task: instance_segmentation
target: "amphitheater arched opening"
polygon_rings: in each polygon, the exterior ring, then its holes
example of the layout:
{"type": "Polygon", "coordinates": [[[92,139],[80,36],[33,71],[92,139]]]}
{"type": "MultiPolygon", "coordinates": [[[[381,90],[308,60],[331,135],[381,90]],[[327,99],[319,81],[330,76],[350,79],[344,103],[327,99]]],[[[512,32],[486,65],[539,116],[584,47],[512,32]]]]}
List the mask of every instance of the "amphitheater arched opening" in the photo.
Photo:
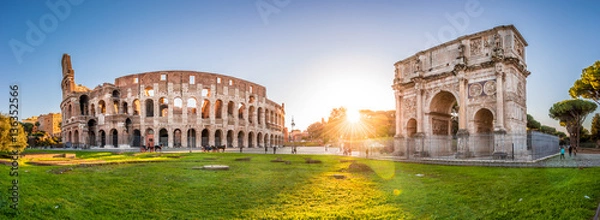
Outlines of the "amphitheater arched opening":
{"type": "Polygon", "coordinates": [[[117,147],[119,146],[118,139],[119,141],[118,135],[118,131],[116,129],[112,129],[110,132],[111,136],[111,143],[113,147],[117,147]]]}
{"type": "Polygon", "coordinates": [[[90,119],[87,124],[88,126],[88,146],[95,146],[96,144],[96,132],[95,132],[97,128],[97,121],[94,119],[90,119]]]}
{"type": "Polygon", "coordinates": [[[266,147],[270,146],[269,141],[269,137],[268,139],[269,135],[267,134],[265,134],[264,137],[264,147],[266,147]]]}
{"type": "Polygon", "coordinates": [[[125,101],[123,101],[122,104],[121,111],[120,113],[128,114],[129,113],[128,110],[128,103],[125,101]]]}
{"type": "Polygon", "coordinates": [[[100,147],[103,148],[106,144],[107,143],[106,140],[106,134],[104,130],[100,130],[99,132],[100,136],[100,147]]]}
{"type": "Polygon", "coordinates": [[[152,99],[148,99],[146,100],[145,101],[145,116],[148,117],[154,117],[154,101],[152,99]]]}
{"type": "Polygon", "coordinates": [[[262,133],[260,132],[258,132],[257,135],[257,147],[261,147],[265,144],[262,143],[263,139],[262,133]]]}
{"type": "Polygon", "coordinates": [[[263,120],[263,109],[264,108],[260,107],[258,109],[257,117],[257,121],[259,125],[261,125],[263,120]]]}
{"type": "Polygon", "coordinates": [[[209,130],[207,129],[203,129],[201,133],[201,145],[202,147],[206,147],[209,146],[209,130]]]}
{"type": "Polygon", "coordinates": [[[248,135],[248,147],[250,147],[250,148],[254,147],[254,134],[253,132],[249,132],[248,135]]]}
{"type": "Polygon", "coordinates": [[[178,148],[182,147],[182,133],[180,129],[175,129],[173,133],[173,147],[178,148]]]}
{"type": "Polygon", "coordinates": [[[79,131],[77,130],[75,130],[73,134],[73,140],[76,145],[79,145],[80,143],[79,135],[79,131]]]}
{"type": "Polygon", "coordinates": [[[429,106],[430,108],[430,122],[429,120],[432,135],[439,135],[444,136],[451,135],[452,127],[453,114],[456,115],[454,111],[457,100],[453,94],[449,92],[445,91],[441,91],[432,98],[429,106]]]}
{"type": "Polygon", "coordinates": [[[251,124],[255,123],[254,122],[254,114],[255,108],[254,106],[250,106],[249,108],[248,115],[248,122],[251,124]]]}
{"type": "Polygon", "coordinates": [[[120,92],[117,90],[113,90],[112,94],[112,98],[116,99],[120,98],[120,92]]]}
{"type": "Polygon", "coordinates": [[[167,117],[168,115],[168,107],[169,109],[168,103],[168,99],[164,97],[161,97],[159,100],[159,116],[162,117],[167,117]]]}
{"type": "Polygon", "coordinates": [[[242,103],[240,103],[238,107],[238,119],[244,119],[244,117],[245,105],[242,103]]]}
{"type": "Polygon", "coordinates": [[[227,140],[227,146],[228,148],[233,147],[233,143],[234,137],[233,139],[234,132],[231,130],[230,129],[227,133],[226,142],[227,140]]]}
{"type": "Polygon", "coordinates": [[[187,132],[187,147],[194,148],[196,148],[196,130],[194,129],[189,129],[187,132]]]}
{"type": "Polygon", "coordinates": [[[137,99],[136,98],[133,102],[133,107],[132,105],[133,111],[133,115],[140,115],[141,110],[140,107],[140,101],[137,99]]]}
{"type": "Polygon", "coordinates": [[[268,109],[265,109],[265,115],[264,113],[265,117],[265,124],[267,124],[267,126],[270,122],[270,113],[268,109]]]}
{"type": "Polygon", "coordinates": [[[141,133],[139,129],[134,129],[133,132],[133,136],[132,145],[130,146],[135,147],[141,147],[141,133]]]}
{"type": "Polygon", "coordinates": [[[94,117],[96,116],[96,112],[95,105],[93,104],[90,105],[90,110],[91,116],[95,116],[94,117]]]}
{"type": "Polygon", "coordinates": [[[147,128],[145,132],[145,140],[146,146],[154,146],[154,144],[156,140],[154,136],[154,130],[151,128],[147,128]]]}
{"type": "Polygon", "coordinates": [[[72,116],[72,106],[70,105],[68,105],[67,110],[67,115],[66,113],[67,117],[67,118],[71,118],[72,116]]]}
{"type": "Polygon", "coordinates": [[[67,141],[73,143],[72,134],[72,133],[70,130],[67,134],[67,141]]]}
{"type": "Polygon", "coordinates": [[[116,114],[120,113],[119,102],[118,100],[114,100],[113,103],[113,113],[116,114]]]}
{"type": "Polygon", "coordinates": [[[222,101],[220,99],[215,102],[215,118],[218,119],[222,119],[222,101]]]}
{"type": "Polygon", "coordinates": [[[196,99],[192,97],[187,100],[187,111],[188,115],[193,116],[195,116],[197,113],[197,101],[196,99]]]}
{"type": "Polygon", "coordinates": [[[79,98],[79,103],[81,115],[89,115],[89,96],[87,95],[81,95],[79,98]]]}
{"type": "Polygon", "coordinates": [[[125,121],[125,130],[126,134],[130,134],[131,129],[132,131],[133,124],[131,119],[129,118],[128,117],[125,121]]]}
{"type": "Polygon", "coordinates": [[[167,129],[163,128],[159,131],[159,143],[157,144],[162,144],[164,146],[168,146],[168,141],[169,135],[167,129]]]}
{"type": "Polygon", "coordinates": [[[242,148],[243,146],[244,148],[244,133],[243,131],[239,131],[238,134],[238,147],[242,148]]]}
{"type": "Polygon", "coordinates": [[[214,138],[215,146],[221,146],[222,144],[221,145],[222,139],[222,131],[220,130],[216,130],[215,133],[214,138]]]}
{"type": "Polygon", "coordinates": [[[202,107],[202,115],[201,115],[203,119],[208,119],[210,116],[210,101],[208,99],[204,99],[202,107]]]}
{"type": "Polygon", "coordinates": [[[106,105],[104,101],[105,100],[100,100],[98,103],[98,112],[101,114],[106,114],[106,105]]]}
{"type": "Polygon", "coordinates": [[[183,103],[181,98],[179,97],[175,97],[173,103],[173,113],[174,115],[178,115],[182,114],[182,109],[183,103]]]}
{"type": "Polygon", "coordinates": [[[154,91],[152,87],[151,86],[147,86],[149,87],[146,87],[144,91],[145,95],[150,97],[154,96],[154,91]]]}
{"type": "Polygon", "coordinates": [[[234,114],[233,116],[234,112],[234,103],[233,101],[229,101],[227,107],[227,114],[228,118],[233,118],[234,114]]]}

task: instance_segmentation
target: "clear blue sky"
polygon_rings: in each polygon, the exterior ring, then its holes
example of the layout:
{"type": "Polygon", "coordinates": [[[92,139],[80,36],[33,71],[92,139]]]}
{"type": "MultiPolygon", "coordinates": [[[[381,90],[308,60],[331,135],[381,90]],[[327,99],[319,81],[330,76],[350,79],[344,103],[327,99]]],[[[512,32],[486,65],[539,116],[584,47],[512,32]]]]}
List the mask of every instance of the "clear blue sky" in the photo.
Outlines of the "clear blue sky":
{"type": "Polygon", "coordinates": [[[63,52],[71,55],[77,82],[91,88],[105,82],[113,83],[116,77],[139,72],[163,70],[189,70],[215,72],[242,78],[266,86],[269,99],[286,104],[286,127],[295,117],[296,127],[302,129],[328,115],[332,108],[343,106],[354,109],[390,110],[396,107],[391,86],[394,75],[394,63],[438,43],[500,25],[514,24],[528,42],[527,55],[528,69],[533,73],[527,78],[527,111],[544,124],[559,128],[558,123],[548,117],[548,110],[553,103],[569,98],[568,90],[584,69],[600,58],[600,1],[518,1],[480,0],[437,1],[317,0],[228,0],[202,1],[76,0],[2,0],[0,4],[0,69],[1,94],[0,112],[8,113],[8,84],[17,82],[21,87],[21,118],[52,112],[59,112],[61,72],[60,61],[63,52]],[[46,2],[59,4],[58,11],[48,6],[46,2]],[[37,27],[44,37],[32,34],[37,27]],[[20,45],[16,54],[11,45],[20,45]],[[468,20],[456,19],[465,14],[468,20]]]}

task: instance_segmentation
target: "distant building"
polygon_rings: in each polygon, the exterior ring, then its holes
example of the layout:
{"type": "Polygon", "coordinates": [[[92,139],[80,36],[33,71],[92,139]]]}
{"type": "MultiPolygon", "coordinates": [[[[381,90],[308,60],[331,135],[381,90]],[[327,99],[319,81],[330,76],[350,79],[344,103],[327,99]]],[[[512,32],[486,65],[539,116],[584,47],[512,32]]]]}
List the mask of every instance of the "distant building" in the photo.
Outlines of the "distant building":
{"type": "Polygon", "coordinates": [[[38,129],[40,131],[44,131],[50,135],[55,137],[59,137],[61,134],[61,130],[60,125],[62,121],[62,117],[60,113],[51,113],[47,114],[43,114],[38,117],[39,126],[38,129]]]}
{"type": "Polygon", "coordinates": [[[63,77],[61,85],[63,100],[60,105],[63,116],[62,127],[63,142],[82,147],[116,147],[123,148],[162,144],[166,147],[175,147],[192,148],[204,146],[249,147],[263,147],[283,144],[285,115],[284,104],[279,104],[266,98],[266,87],[255,83],[229,76],[212,73],[189,71],[159,71],[133,74],[116,78],[114,84],[106,83],[91,89],[75,84],[75,77],[69,54],[64,54],[62,58],[63,77]]]}
{"type": "Polygon", "coordinates": [[[49,114],[44,114],[37,116],[33,116],[22,120],[23,123],[30,123],[34,125],[33,130],[33,132],[42,131],[46,132],[49,135],[56,137],[60,137],[61,133],[61,130],[60,125],[62,121],[62,115],[59,113],[47,113],[49,114]],[[38,124],[39,122],[39,126],[35,126],[37,122],[38,124]]]}

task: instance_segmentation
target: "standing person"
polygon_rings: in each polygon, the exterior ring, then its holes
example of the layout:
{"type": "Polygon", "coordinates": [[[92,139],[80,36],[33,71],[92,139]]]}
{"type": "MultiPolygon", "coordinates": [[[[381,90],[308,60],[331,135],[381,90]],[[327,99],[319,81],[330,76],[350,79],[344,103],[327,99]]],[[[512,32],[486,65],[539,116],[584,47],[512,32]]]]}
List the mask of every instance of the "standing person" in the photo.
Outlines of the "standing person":
{"type": "Polygon", "coordinates": [[[277,146],[274,146],[273,149],[273,154],[276,154],[277,146]]]}
{"type": "Polygon", "coordinates": [[[568,149],[569,155],[571,158],[573,148],[572,148],[570,145],[568,149]]]}
{"type": "Polygon", "coordinates": [[[264,151],[265,149],[265,153],[266,155],[268,151],[268,147],[267,146],[263,147],[265,148],[264,151]]]}
{"type": "Polygon", "coordinates": [[[565,150],[564,147],[561,147],[560,152],[560,157],[561,161],[563,159],[565,159],[565,155],[563,154],[565,154],[565,150]]]}

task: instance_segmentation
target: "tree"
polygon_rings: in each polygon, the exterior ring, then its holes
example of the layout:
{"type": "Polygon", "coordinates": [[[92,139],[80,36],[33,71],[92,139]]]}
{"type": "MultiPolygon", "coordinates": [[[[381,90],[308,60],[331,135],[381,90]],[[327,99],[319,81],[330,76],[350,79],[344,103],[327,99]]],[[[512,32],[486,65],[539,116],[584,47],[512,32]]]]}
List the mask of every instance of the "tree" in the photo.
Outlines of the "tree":
{"type": "Polygon", "coordinates": [[[594,64],[582,70],[581,78],[575,81],[574,85],[569,89],[569,94],[574,98],[581,97],[587,99],[591,99],[600,105],[600,61],[596,61],[594,64]]]}
{"type": "Polygon", "coordinates": [[[33,131],[34,124],[27,122],[23,123],[20,124],[23,126],[24,130],[27,134],[28,135],[30,135],[33,131]]]}
{"type": "Polygon", "coordinates": [[[541,123],[536,120],[529,114],[527,114],[527,129],[530,130],[536,130],[536,131],[541,129],[541,123]]]}
{"type": "Polygon", "coordinates": [[[600,145],[600,114],[596,113],[592,120],[591,127],[591,139],[595,141],[596,143],[596,147],[597,149],[600,145]]]}
{"type": "Polygon", "coordinates": [[[16,121],[12,121],[9,116],[4,115],[0,114],[0,152],[7,152],[15,150],[22,151],[27,145],[27,137],[22,125],[16,121]],[[13,125],[16,125],[17,130],[16,131],[17,135],[14,135],[14,129],[11,134],[11,129],[13,129],[13,125]]]}
{"type": "Polygon", "coordinates": [[[569,133],[571,145],[579,148],[579,143],[581,126],[587,115],[596,110],[597,106],[595,103],[589,101],[578,99],[573,99],[571,100],[566,100],[555,103],[549,110],[549,116],[555,120],[559,120],[560,124],[566,128],[569,133]]]}
{"type": "Polygon", "coordinates": [[[343,128],[345,122],[347,117],[346,114],[347,109],[343,107],[339,107],[341,108],[334,108],[331,112],[327,122],[324,127],[324,138],[326,138],[329,140],[336,140],[346,133],[343,128]]]}
{"type": "Polygon", "coordinates": [[[538,130],[543,133],[548,134],[554,135],[556,132],[556,128],[544,125],[541,125],[540,129],[538,130]]]}
{"type": "Polygon", "coordinates": [[[324,123],[320,122],[315,122],[307,127],[307,130],[306,130],[310,138],[311,137],[313,139],[319,139],[326,143],[328,140],[327,138],[327,140],[323,137],[324,123]]]}

